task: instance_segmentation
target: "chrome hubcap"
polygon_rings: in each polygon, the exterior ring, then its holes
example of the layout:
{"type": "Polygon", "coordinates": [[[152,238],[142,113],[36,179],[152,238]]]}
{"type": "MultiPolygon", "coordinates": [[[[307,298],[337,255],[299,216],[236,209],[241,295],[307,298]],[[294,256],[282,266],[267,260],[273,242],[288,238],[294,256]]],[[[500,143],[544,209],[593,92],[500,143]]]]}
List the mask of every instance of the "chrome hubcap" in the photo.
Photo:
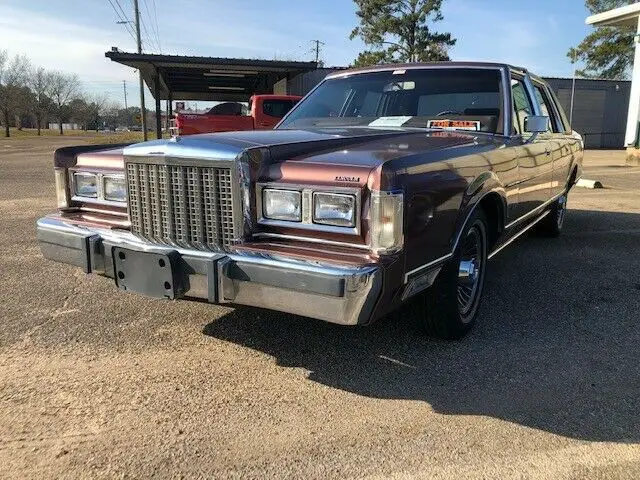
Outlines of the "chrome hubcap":
{"type": "Polygon", "coordinates": [[[562,227],[566,210],[566,205],[567,199],[566,195],[563,195],[563,196],[559,198],[557,206],[557,223],[558,229],[562,227]]]}
{"type": "Polygon", "coordinates": [[[462,246],[461,255],[458,272],[458,289],[457,296],[460,313],[464,316],[472,310],[476,302],[476,298],[478,294],[482,265],[482,257],[481,253],[483,239],[481,233],[476,227],[472,227],[469,231],[467,236],[462,246]]]}
{"type": "Polygon", "coordinates": [[[471,260],[462,260],[459,265],[459,280],[461,284],[470,285],[471,287],[476,280],[478,274],[478,270],[475,263],[475,259],[471,260]]]}

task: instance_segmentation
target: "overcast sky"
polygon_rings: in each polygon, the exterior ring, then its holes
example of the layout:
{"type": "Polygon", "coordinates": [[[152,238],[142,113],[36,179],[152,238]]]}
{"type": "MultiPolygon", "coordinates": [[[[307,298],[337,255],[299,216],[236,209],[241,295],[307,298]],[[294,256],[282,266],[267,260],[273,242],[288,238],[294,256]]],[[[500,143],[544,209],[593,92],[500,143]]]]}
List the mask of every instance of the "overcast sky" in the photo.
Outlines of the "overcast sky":
{"type": "MultiPolygon", "coordinates": [[[[356,22],[354,3],[348,0],[183,0],[140,0],[141,13],[148,32],[144,47],[144,51],[174,54],[273,59],[313,60],[312,39],[325,41],[321,56],[328,66],[344,66],[352,62],[362,47],[360,42],[347,39],[356,22]],[[160,43],[155,39],[156,15],[160,43]]],[[[10,54],[25,53],[35,65],[78,73],[89,92],[107,93],[113,101],[122,102],[122,80],[128,81],[130,104],[135,104],[135,71],[107,60],[103,54],[114,45],[125,51],[135,51],[135,42],[123,25],[116,24],[118,17],[108,0],[0,0],[0,49],[7,49],[10,54]]],[[[444,20],[435,25],[436,30],[451,32],[458,42],[449,55],[455,60],[492,60],[518,64],[544,76],[571,76],[572,68],[566,56],[568,48],[577,44],[591,29],[583,23],[588,13],[582,0],[540,0],[533,2],[498,0],[445,0],[443,8],[444,20]]],[[[132,0],[110,0],[116,7],[121,6],[129,20],[133,18],[132,0]]]]}

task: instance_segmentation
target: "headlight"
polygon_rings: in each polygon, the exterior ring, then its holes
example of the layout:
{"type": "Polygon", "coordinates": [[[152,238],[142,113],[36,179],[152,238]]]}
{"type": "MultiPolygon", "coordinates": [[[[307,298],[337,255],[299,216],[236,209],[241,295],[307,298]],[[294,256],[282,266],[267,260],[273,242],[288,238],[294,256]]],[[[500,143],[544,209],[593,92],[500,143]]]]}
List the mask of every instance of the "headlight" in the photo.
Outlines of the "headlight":
{"type": "Polygon", "coordinates": [[[313,219],[314,223],[346,227],[355,227],[355,196],[346,194],[324,193],[313,193],[313,200],[314,207],[313,219]]]}
{"type": "Polygon", "coordinates": [[[297,191],[272,189],[263,189],[263,216],[268,219],[292,221],[297,222],[301,222],[301,194],[297,191]]]}
{"type": "Polygon", "coordinates": [[[97,198],[98,194],[97,186],[98,187],[97,175],[94,174],[81,172],[81,173],[74,173],[75,194],[80,197],[97,198]]]}
{"type": "Polygon", "coordinates": [[[126,202],[127,193],[125,180],[124,176],[118,175],[105,175],[103,178],[103,185],[104,199],[108,201],[122,202],[126,202]]]}
{"type": "Polygon", "coordinates": [[[403,227],[403,207],[404,205],[402,193],[379,192],[372,192],[371,197],[371,222],[370,227],[371,247],[376,253],[383,254],[392,253],[402,248],[404,242],[403,227]]]}

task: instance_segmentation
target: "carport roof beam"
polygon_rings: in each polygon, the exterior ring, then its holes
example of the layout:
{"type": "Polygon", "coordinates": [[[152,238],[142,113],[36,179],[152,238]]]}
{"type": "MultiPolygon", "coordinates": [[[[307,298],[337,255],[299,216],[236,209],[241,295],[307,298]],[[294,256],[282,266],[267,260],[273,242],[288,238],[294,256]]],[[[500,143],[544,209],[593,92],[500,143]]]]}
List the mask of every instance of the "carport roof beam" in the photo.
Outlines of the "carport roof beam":
{"type": "Polygon", "coordinates": [[[251,95],[258,93],[273,93],[274,86],[279,80],[317,69],[316,62],[307,62],[249,59],[146,54],[141,54],[116,51],[105,52],[106,57],[115,62],[141,70],[144,80],[154,97],[165,100],[169,98],[185,100],[247,101],[251,95]],[[154,77],[158,75],[158,82],[154,77]]]}

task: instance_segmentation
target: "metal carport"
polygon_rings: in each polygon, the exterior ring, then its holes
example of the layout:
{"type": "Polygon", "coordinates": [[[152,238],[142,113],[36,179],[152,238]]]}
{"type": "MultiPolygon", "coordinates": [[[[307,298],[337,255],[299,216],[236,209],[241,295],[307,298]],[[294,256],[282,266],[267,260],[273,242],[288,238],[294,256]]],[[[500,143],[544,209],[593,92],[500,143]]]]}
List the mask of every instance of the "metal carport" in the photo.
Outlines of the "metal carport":
{"type": "Polygon", "coordinates": [[[246,101],[254,94],[269,94],[274,92],[274,85],[284,79],[289,80],[295,76],[318,68],[316,62],[307,62],[230,58],[145,54],[131,53],[113,50],[105,53],[106,57],[115,62],[140,70],[144,80],[155,100],[157,138],[162,138],[160,100],[167,100],[169,105],[167,114],[171,116],[172,100],[237,101],[246,101]]]}

